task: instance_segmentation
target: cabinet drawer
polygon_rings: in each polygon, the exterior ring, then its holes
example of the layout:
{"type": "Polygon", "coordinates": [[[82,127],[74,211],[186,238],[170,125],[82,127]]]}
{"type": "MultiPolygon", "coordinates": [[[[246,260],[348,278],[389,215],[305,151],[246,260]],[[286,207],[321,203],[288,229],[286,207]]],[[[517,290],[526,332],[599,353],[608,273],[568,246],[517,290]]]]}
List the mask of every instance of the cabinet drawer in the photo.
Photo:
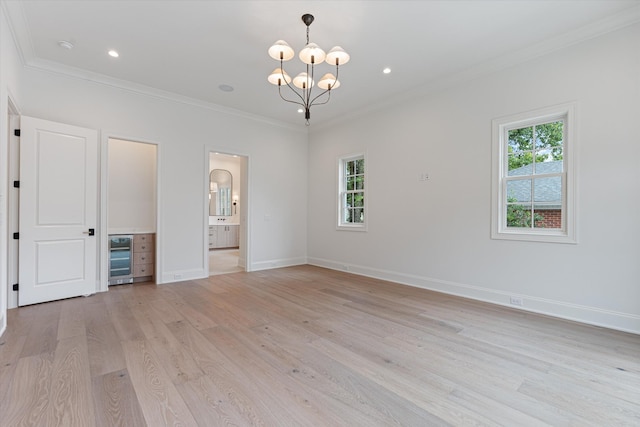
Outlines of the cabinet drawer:
{"type": "Polygon", "coordinates": [[[154,272],[154,265],[152,264],[142,264],[138,265],[134,265],[134,272],[133,276],[136,277],[140,277],[153,276],[154,272]]]}
{"type": "Polygon", "coordinates": [[[134,239],[134,254],[137,252],[153,252],[154,250],[154,246],[153,242],[136,242],[134,239]]]}
{"type": "Polygon", "coordinates": [[[134,252],[133,259],[133,261],[134,265],[149,264],[153,264],[154,262],[153,256],[153,252],[134,252]]]}
{"type": "Polygon", "coordinates": [[[134,237],[134,243],[153,243],[154,239],[154,235],[152,234],[135,234],[134,237]]]}

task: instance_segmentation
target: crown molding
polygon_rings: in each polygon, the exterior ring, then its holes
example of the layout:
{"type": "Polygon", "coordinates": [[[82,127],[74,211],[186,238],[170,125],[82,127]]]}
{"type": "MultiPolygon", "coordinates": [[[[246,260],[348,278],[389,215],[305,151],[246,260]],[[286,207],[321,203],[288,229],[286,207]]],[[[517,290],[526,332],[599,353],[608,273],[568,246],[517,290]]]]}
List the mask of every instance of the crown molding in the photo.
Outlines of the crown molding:
{"type": "Polygon", "coordinates": [[[286,129],[307,133],[305,127],[278,120],[209,102],[185,96],[126,80],[119,79],[90,71],[57,63],[57,62],[35,58],[23,68],[55,75],[76,80],[80,80],[94,84],[108,87],[135,94],[176,103],[206,109],[220,113],[234,116],[286,129]]]}
{"type": "Polygon", "coordinates": [[[0,0],[0,6],[4,12],[6,20],[20,59],[23,65],[34,59],[34,50],[32,40],[22,2],[16,1],[12,1],[0,0]]]}
{"type": "Polygon", "coordinates": [[[394,96],[351,113],[325,122],[314,129],[320,131],[325,128],[335,126],[358,117],[366,116],[373,112],[414,99],[420,98],[452,87],[456,85],[515,66],[572,46],[636,24],[640,22],[640,5],[638,5],[571,31],[501,56],[477,64],[463,71],[439,78],[422,85],[400,93],[394,96]]]}

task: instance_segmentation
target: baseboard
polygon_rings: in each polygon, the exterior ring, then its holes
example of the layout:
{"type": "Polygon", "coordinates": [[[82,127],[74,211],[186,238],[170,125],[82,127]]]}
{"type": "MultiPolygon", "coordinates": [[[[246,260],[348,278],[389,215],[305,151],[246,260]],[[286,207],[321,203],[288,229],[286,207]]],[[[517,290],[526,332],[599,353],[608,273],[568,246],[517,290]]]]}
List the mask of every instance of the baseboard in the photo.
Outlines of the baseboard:
{"type": "Polygon", "coordinates": [[[287,267],[307,264],[307,257],[298,257],[296,258],[276,259],[264,261],[256,262],[252,263],[250,271],[255,271],[287,267]]]}
{"type": "Polygon", "coordinates": [[[441,280],[391,271],[355,265],[319,258],[308,258],[308,264],[312,265],[398,283],[486,302],[583,323],[636,334],[640,334],[640,316],[628,313],[617,312],[594,307],[585,306],[559,301],[519,294],[507,293],[477,286],[441,280]],[[522,306],[516,306],[510,303],[512,297],[522,300],[522,306]]]}
{"type": "Polygon", "coordinates": [[[183,281],[200,279],[209,277],[205,269],[195,269],[193,270],[182,270],[163,273],[161,277],[161,280],[156,283],[163,284],[183,281]]]}

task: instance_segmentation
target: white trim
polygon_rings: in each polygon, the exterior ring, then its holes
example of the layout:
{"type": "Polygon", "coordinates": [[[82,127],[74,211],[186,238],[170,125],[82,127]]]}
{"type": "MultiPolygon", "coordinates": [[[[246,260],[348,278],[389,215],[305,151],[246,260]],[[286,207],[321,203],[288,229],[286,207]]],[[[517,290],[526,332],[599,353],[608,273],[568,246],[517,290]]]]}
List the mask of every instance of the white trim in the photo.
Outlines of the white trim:
{"type": "Polygon", "coordinates": [[[308,263],[306,257],[297,257],[293,258],[288,258],[274,259],[256,262],[251,265],[251,271],[256,271],[272,269],[294,266],[304,265],[308,263]]]}
{"type": "Polygon", "coordinates": [[[492,172],[491,217],[491,239],[577,244],[576,207],[576,154],[577,134],[576,129],[578,125],[576,111],[578,103],[570,102],[557,105],[501,117],[492,120],[492,161],[491,168],[492,172]],[[504,187],[502,183],[505,161],[505,134],[507,130],[531,125],[562,118],[566,118],[564,129],[566,138],[563,142],[563,156],[566,178],[563,183],[567,195],[563,200],[563,220],[564,226],[562,230],[539,229],[526,229],[506,228],[503,208],[505,201],[504,187]]]}
{"type": "Polygon", "coordinates": [[[201,269],[179,270],[164,272],[160,275],[156,275],[156,280],[158,284],[164,284],[199,279],[208,278],[208,275],[205,269],[199,268],[201,269]]]}
{"type": "Polygon", "coordinates": [[[373,268],[318,258],[309,258],[308,263],[312,265],[392,282],[490,303],[530,312],[547,315],[559,318],[636,334],[640,334],[640,315],[615,311],[526,295],[498,291],[473,285],[441,280],[427,277],[373,268]],[[522,307],[510,305],[510,297],[517,297],[522,299],[523,303],[522,307]]]}

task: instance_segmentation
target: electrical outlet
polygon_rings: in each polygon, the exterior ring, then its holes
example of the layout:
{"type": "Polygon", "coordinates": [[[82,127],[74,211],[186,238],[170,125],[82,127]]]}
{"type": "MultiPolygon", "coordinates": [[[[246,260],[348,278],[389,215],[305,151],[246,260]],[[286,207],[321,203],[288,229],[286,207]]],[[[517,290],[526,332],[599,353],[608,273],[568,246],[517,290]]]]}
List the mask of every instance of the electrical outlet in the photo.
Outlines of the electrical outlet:
{"type": "Polygon", "coordinates": [[[183,277],[183,275],[179,273],[175,273],[177,274],[174,274],[174,279],[182,279],[183,277]]]}
{"type": "Polygon", "coordinates": [[[521,297],[517,297],[511,296],[510,299],[510,304],[516,306],[523,306],[523,300],[521,297]]]}

